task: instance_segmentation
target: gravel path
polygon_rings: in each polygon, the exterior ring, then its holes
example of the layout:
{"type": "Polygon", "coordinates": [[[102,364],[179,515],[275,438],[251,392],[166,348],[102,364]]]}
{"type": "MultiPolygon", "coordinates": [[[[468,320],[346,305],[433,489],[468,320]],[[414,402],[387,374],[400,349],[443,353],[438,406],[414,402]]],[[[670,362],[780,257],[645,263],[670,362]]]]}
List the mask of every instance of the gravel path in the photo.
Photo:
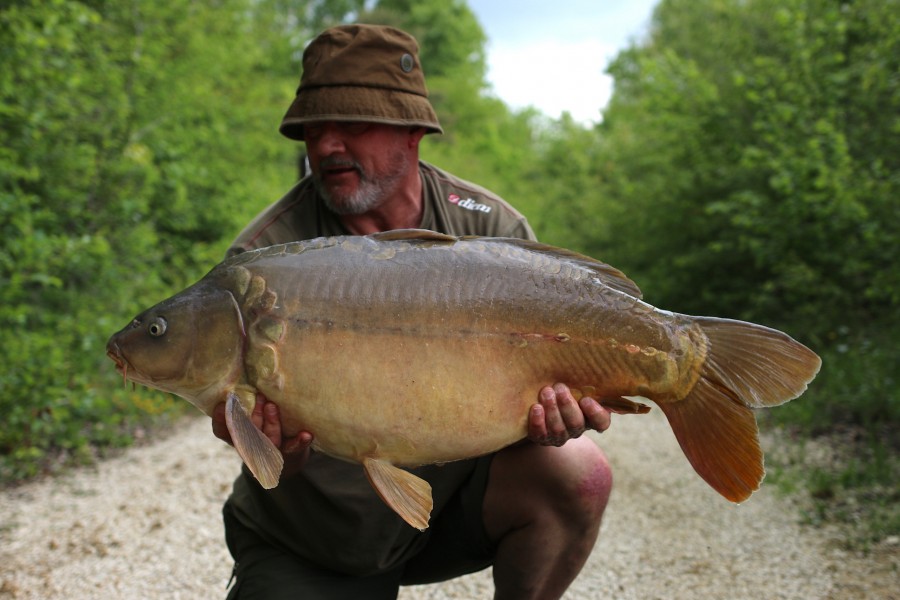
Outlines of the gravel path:
{"type": "MultiPolygon", "coordinates": [[[[690,469],[658,409],[647,416],[617,418],[611,430],[595,438],[606,449],[617,477],[598,545],[584,570],[565,598],[570,599],[830,599],[871,598],[900,599],[900,563],[896,546],[888,546],[876,557],[860,557],[838,550],[838,532],[798,526],[796,507],[766,486],[741,507],[729,504],[707,487],[690,469]]],[[[220,511],[240,462],[235,453],[212,436],[207,419],[188,419],[165,440],[133,449],[96,467],[0,492],[0,598],[54,599],[137,598],[204,599],[223,598],[232,563],[224,544],[220,511]]],[[[490,575],[488,571],[447,583],[402,589],[400,600],[480,599],[492,597],[490,575]]]]}

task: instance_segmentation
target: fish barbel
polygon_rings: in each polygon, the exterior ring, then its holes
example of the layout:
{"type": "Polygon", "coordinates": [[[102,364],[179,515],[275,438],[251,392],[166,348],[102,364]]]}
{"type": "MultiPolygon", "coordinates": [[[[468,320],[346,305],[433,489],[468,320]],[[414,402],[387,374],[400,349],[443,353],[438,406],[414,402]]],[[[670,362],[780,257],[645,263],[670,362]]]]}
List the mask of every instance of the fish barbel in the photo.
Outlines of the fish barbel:
{"type": "Polygon", "coordinates": [[[646,397],[663,410],[684,452],[698,474],[727,499],[739,503],[758,488],[765,473],[753,409],[777,405],[801,395],[820,368],[820,357],[782,332],[751,323],[665,312],[642,301],[640,289],[618,270],[586,256],[534,242],[502,238],[456,237],[420,230],[400,230],[371,235],[322,238],[259,249],[227,259],[192,286],[142,313],[109,340],[107,352],[127,379],[181,396],[209,415],[217,404],[226,402],[226,421],[236,450],[264,488],[277,486],[283,462],[280,452],[249,420],[258,391],[279,406],[284,434],[311,431],[315,450],[362,465],[380,497],[413,527],[426,529],[432,505],[429,484],[400,467],[447,462],[491,453],[526,438],[528,412],[541,387],[560,382],[617,412],[647,412],[633,397],[646,397]]]}

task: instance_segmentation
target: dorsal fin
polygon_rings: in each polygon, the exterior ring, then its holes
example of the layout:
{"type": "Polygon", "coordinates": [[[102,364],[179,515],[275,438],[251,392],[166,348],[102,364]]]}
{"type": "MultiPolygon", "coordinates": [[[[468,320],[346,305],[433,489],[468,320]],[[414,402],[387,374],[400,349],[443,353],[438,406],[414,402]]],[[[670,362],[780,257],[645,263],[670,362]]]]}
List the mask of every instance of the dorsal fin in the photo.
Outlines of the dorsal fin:
{"type": "Polygon", "coordinates": [[[515,238],[472,236],[454,236],[421,229],[401,229],[372,234],[366,237],[379,241],[404,241],[426,245],[433,245],[437,243],[452,244],[459,242],[473,241],[511,245],[532,252],[544,255],[588,269],[606,286],[636,298],[641,298],[642,293],[638,286],[621,271],[605,263],[585,255],[569,250],[534,241],[515,238]]]}
{"type": "Polygon", "coordinates": [[[458,242],[460,238],[450,235],[422,229],[397,229],[372,234],[365,236],[378,241],[408,241],[413,242],[417,241],[426,242],[436,242],[453,243],[458,242]]]}
{"type": "Polygon", "coordinates": [[[463,236],[460,240],[476,240],[489,243],[502,243],[519,247],[525,250],[541,254],[588,269],[606,286],[636,298],[641,298],[642,293],[638,286],[621,271],[601,261],[580,253],[535,241],[515,238],[496,238],[472,236],[463,236]]]}

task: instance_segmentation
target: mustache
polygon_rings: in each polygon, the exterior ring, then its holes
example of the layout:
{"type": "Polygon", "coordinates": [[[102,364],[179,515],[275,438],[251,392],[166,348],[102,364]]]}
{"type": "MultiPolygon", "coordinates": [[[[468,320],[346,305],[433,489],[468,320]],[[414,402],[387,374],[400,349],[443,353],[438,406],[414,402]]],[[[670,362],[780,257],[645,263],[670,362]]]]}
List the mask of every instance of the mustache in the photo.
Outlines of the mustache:
{"type": "Polygon", "coordinates": [[[339,168],[350,168],[355,170],[362,174],[364,173],[360,164],[353,160],[337,158],[325,158],[320,161],[319,166],[320,170],[324,169],[339,168]]]}

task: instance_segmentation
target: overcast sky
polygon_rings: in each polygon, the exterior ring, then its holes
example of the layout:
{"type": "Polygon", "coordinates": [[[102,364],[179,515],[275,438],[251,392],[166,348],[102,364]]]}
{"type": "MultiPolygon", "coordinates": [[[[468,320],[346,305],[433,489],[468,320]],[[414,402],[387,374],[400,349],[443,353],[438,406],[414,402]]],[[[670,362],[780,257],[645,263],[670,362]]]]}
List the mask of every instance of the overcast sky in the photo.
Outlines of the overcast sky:
{"type": "Polygon", "coordinates": [[[597,122],[611,92],[612,80],[604,74],[607,63],[633,40],[640,39],[646,31],[656,0],[467,0],[488,36],[488,78],[496,95],[513,108],[535,107],[551,117],[558,117],[566,110],[578,121],[585,123],[597,122]]]}

